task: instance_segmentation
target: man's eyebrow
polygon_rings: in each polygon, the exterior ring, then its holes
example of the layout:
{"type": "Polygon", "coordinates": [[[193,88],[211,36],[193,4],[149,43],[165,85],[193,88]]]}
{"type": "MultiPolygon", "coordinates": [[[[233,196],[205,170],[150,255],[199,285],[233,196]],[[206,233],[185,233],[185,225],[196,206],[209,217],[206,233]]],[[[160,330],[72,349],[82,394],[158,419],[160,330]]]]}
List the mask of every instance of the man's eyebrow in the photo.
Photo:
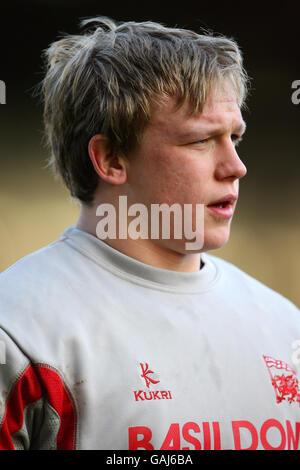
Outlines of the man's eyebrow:
{"type": "MultiPolygon", "coordinates": [[[[223,129],[222,126],[213,126],[211,127],[188,130],[179,135],[182,139],[196,138],[202,135],[208,135],[213,134],[217,132],[219,132],[223,129]]],[[[244,120],[242,120],[237,126],[233,126],[233,132],[235,132],[241,135],[245,134],[246,128],[246,124],[244,120]]]]}

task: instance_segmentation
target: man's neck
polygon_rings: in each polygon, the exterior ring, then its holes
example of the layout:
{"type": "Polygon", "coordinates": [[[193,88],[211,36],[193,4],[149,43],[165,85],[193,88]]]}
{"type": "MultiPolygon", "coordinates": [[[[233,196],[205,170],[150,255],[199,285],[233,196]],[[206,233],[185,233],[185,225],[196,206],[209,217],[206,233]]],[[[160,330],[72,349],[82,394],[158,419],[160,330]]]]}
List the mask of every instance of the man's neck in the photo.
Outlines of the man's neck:
{"type": "MultiPolygon", "coordinates": [[[[101,240],[113,248],[132,258],[149,265],[159,268],[182,272],[195,272],[200,269],[201,257],[200,253],[180,253],[168,247],[159,240],[143,239],[140,238],[136,240],[129,238],[123,239],[117,238],[101,240]]],[[[96,215],[96,210],[93,206],[92,208],[82,207],[76,226],[79,229],[97,237],[96,228],[99,219],[96,215]]]]}

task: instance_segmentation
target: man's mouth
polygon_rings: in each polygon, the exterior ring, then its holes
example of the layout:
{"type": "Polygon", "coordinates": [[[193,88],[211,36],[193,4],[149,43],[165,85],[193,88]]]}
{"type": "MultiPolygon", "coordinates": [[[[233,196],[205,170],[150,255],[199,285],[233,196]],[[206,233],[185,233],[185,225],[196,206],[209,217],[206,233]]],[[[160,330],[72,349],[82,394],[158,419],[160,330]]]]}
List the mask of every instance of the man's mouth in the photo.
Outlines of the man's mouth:
{"type": "Polygon", "coordinates": [[[223,208],[227,207],[232,203],[228,201],[225,201],[221,203],[216,203],[208,205],[208,207],[218,207],[223,208]]]}
{"type": "Polygon", "coordinates": [[[212,203],[207,205],[207,207],[211,213],[215,213],[214,214],[227,219],[231,218],[233,214],[234,210],[234,204],[237,199],[237,195],[227,195],[227,196],[212,203]]]}

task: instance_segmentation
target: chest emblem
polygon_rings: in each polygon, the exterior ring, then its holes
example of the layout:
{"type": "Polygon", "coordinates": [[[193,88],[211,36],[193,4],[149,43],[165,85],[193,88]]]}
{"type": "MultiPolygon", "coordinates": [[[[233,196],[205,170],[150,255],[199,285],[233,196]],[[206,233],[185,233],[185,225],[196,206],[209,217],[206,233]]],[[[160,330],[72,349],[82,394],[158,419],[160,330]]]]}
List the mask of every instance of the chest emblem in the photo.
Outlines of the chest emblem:
{"type": "Polygon", "coordinates": [[[145,383],[148,389],[150,386],[150,384],[156,384],[160,382],[159,380],[154,380],[153,378],[149,377],[150,374],[154,374],[154,372],[153,371],[149,369],[149,367],[147,363],[143,364],[144,363],[140,363],[141,368],[142,372],[141,376],[145,381],[145,383]]]}
{"type": "Polygon", "coordinates": [[[140,377],[144,380],[144,383],[147,389],[133,390],[134,396],[134,400],[137,402],[161,400],[172,400],[173,398],[170,390],[162,389],[157,389],[156,385],[160,383],[160,380],[158,379],[159,375],[150,369],[149,365],[146,361],[145,363],[139,362],[139,373],[140,377]]]}
{"type": "Polygon", "coordinates": [[[286,363],[282,361],[273,358],[269,356],[263,356],[263,357],[270,376],[271,382],[273,386],[275,393],[277,403],[280,403],[285,400],[290,404],[294,402],[300,406],[300,396],[299,381],[294,370],[286,363]]]}

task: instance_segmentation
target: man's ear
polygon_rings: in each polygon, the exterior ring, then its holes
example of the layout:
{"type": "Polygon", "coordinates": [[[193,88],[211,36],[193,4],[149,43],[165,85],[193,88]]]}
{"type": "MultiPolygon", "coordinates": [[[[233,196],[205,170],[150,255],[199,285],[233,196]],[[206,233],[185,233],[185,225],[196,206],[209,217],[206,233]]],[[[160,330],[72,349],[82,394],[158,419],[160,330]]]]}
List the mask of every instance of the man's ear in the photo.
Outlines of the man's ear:
{"type": "Polygon", "coordinates": [[[125,183],[127,179],[127,169],[125,157],[120,153],[114,152],[111,147],[109,140],[105,135],[97,134],[90,139],[88,148],[89,154],[95,170],[100,178],[111,184],[119,185],[125,183]]]}

